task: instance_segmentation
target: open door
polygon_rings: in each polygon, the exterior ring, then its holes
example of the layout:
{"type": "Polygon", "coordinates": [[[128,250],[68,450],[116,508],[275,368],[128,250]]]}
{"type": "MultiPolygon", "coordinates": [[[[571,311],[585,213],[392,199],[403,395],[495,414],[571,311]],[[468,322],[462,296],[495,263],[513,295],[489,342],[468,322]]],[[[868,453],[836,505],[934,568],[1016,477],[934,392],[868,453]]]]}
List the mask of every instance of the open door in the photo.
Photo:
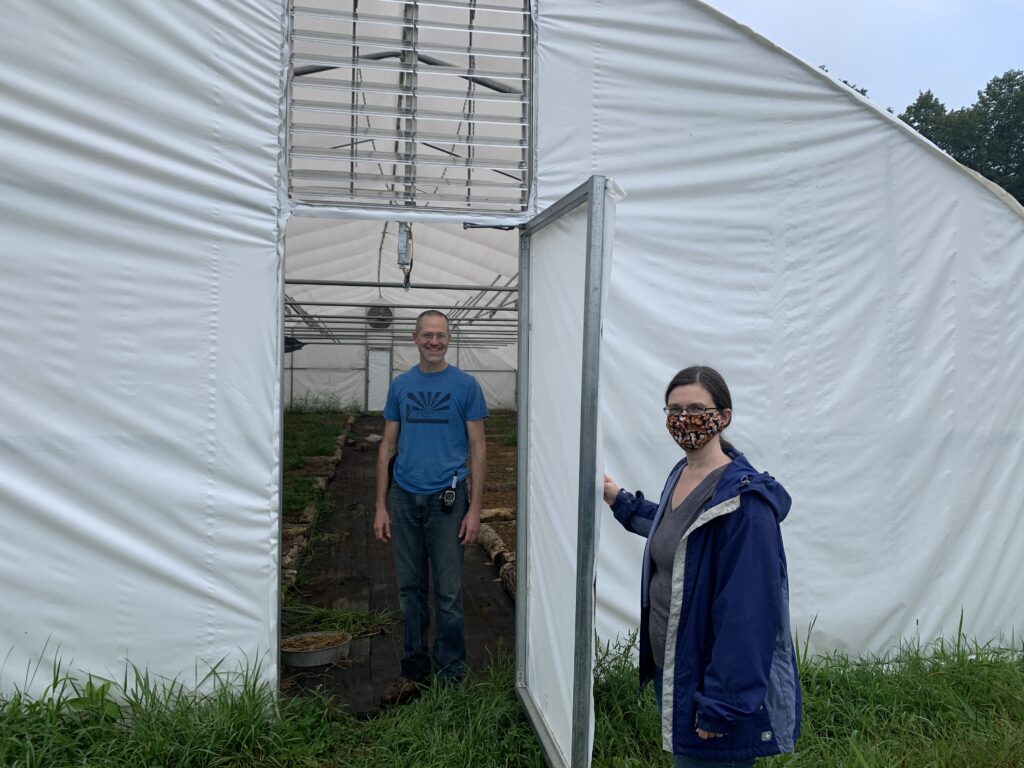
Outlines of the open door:
{"type": "Polygon", "coordinates": [[[601,484],[599,447],[598,382],[602,299],[608,271],[614,205],[603,176],[595,176],[521,227],[520,244],[518,443],[519,480],[517,522],[517,692],[551,767],[584,768],[590,765],[593,737],[594,577],[601,484]]]}

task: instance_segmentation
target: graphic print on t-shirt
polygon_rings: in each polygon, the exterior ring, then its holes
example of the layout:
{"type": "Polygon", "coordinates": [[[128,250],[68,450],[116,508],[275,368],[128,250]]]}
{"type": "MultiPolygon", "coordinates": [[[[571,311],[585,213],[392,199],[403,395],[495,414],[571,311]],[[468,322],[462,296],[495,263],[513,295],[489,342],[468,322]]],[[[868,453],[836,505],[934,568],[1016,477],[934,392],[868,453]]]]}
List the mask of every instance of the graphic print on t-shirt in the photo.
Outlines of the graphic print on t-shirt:
{"type": "Polygon", "coordinates": [[[409,393],[406,408],[406,423],[414,423],[448,424],[451,393],[429,392],[409,393]]]}

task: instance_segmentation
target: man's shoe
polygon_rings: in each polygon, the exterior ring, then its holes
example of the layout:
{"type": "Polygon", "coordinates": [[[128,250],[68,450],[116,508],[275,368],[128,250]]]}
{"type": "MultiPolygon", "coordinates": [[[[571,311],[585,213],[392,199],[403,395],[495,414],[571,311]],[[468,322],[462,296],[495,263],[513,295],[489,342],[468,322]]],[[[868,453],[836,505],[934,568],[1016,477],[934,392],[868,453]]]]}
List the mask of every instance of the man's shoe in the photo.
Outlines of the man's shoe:
{"type": "Polygon", "coordinates": [[[421,680],[419,681],[407,678],[403,676],[399,676],[384,692],[380,699],[381,706],[392,706],[407,703],[420,696],[427,682],[421,680]]]}

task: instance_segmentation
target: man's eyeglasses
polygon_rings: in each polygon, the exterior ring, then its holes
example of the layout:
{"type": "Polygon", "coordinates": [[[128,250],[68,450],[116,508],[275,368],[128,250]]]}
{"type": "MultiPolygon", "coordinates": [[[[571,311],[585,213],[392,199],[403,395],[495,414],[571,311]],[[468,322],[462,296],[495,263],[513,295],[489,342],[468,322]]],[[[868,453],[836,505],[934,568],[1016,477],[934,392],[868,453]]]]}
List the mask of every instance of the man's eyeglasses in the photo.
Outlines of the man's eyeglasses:
{"type": "Polygon", "coordinates": [[[719,408],[706,406],[701,404],[692,404],[682,407],[673,405],[664,407],[663,410],[666,414],[673,417],[682,415],[701,416],[708,412],[720,410],[719,408]]]}

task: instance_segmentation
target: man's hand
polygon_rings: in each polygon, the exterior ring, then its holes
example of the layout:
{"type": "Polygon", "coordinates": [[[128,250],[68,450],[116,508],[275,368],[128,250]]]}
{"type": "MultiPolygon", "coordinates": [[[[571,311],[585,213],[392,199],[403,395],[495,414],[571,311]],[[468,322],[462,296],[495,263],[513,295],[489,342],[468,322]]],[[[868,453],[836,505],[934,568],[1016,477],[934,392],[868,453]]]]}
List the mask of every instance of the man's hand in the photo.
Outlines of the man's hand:
{"type": "Polygon", "coordinates": [[[377,540],[383,543],[389,543],[391,538],[390,517],[384,505],[377,505],[374,521],[374,533],[377,540]]]}
{"type": "Polygon", "coordinates": [[[464,545],[475,541],[480,527],[481,511],[479,507],[470,507],[463,519],[460,526],[459,535],[460,542],[464,545]]]}
{"type": "Polygon", "coordinates": [[[387,508],[387,496],[390,479],[388,470],[390,461],[396,450],[400,426],[398,421],[386,421],[378,453],[376,471],[376,490],[374,528],[374,533],[377,540],[383,543],[390,543],[391,535],[390,518],[387,508]]]}

